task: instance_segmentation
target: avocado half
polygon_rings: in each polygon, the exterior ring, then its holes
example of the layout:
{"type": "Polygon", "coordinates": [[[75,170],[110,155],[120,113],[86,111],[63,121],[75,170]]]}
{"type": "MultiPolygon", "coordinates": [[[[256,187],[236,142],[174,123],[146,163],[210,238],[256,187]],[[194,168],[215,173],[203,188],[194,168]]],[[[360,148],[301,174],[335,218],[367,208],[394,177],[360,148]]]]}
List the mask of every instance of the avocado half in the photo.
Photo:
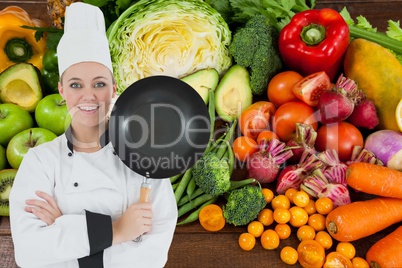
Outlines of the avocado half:
{"type": "Polygon", "coordinates": [[[197,91],[207,105],[209,101],[209,90],[210,90],[214,91],[219,81],[219,75],[216,69],[210,68],[212,69],[204,69],[196,71],[196,72],[189,75],[181,78],[182,81],[187,83],[188,84],[197,91]]]}
{"type": "Polygon", "coordinates": [[[16,104],[30,112],[34,112],[36,106],[43,96],[41,82],[41,78],[39,69],[33,65],[29,63],[18,63],[9,67],[0,74],[0,96],[1,102],[6,103],[12,103],[16,104]]]}
{"type": "Polygon", "coordinates": [[[242,111],[246,108],[252,104],[253,95],[251,90],[249,73],[246,68],[239,65],[233,65],[224,75],[220,81],[215,91],[215,104],[217,113],[221,118],[223,120],[227,122],[232,122],[239,117],[242,111]]]}

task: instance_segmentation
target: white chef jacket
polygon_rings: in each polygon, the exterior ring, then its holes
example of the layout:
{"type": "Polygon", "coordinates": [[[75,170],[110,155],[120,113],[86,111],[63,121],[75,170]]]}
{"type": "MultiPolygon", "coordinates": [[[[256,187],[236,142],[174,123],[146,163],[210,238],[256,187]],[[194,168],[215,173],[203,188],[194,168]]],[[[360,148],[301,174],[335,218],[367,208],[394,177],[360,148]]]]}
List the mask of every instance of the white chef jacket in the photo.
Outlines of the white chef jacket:
{"type": "Polygon", "coordinates": [[[89,153],[73,151],[65,133],[52,141],[30,149],[25,156],[16,176],[10,196],[10,217],[12,237],[14,245],[16,263],[22,267],[55,267],[59,268],[82,267],[77,260],[90,255],[87,259],[101,254],[100,259],[104,267],[121,268],[136,267],[159,268],[165,265],[177,221],[177,208],[171,184],[169,179],[149,179],[152,187],[150,197],[153,213],[153,221],[151,231],[143,235],[141,242],[131,241],[111,246],[112,233],[111,220],[119,218],[129,205],[138,202],[142,177],[130,169],[115,155],[112,145],[108,142],[100,151],[89,153]],[[48,193],[54,197],[62,214],[52,225],[48,226],[34,215],[24,211],[25,200],[38,198],[34,192],[39,190],[48,193]]]}

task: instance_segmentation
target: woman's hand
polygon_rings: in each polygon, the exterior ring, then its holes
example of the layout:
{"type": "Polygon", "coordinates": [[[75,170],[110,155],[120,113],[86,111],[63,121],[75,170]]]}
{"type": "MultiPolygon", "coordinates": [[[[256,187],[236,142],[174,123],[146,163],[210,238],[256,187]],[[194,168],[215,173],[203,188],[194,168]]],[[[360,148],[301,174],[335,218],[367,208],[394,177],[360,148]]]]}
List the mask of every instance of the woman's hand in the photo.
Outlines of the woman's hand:
{"type": "Polygon", "coordinates": [[[118,244],[123,242],[130,241],[135,239],[141,235],[151,230],[152,220],[152,210],[151,203],[147,202],[145,203],[137,203],[133,204],[129,207],[127,209],[120,218],[113,222],[113,244],[118,244]]]}
{"type": "Polygon", "coordinates": [[[53,197],[43,192],[37,190],[36,195],[39,197],[44,200],[34,199],[30,199],[26,200],[27,207],[26,205],[25,210],[26,212],[32,213],[37,217],[43,221],[48,225],[50,225],[54,223],[56,219],[62,215],[53,197]]]}

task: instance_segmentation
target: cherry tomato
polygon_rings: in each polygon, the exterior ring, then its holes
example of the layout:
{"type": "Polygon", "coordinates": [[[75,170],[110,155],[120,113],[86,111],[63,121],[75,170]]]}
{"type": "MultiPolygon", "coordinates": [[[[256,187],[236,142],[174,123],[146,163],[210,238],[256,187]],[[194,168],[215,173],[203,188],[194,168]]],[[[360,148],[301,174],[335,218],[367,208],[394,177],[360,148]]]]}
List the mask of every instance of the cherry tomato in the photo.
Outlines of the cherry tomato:
{"type": "Polygon", "coordinates": [[[279,194],[272,199],[271,204],[272,207],[275,211],[275,209],[280,207],[282,208],[289,209],[290,207],[290,201],[287,196],[283,195],[284,194],[279,194]]]}
{"type": "Polygon", "coordinates": [[[313,213],[315,214],[310,215],[308,219],[308,223],[307,224],[313,228],[316,232],[325,230],[326,228],[326,219],[324,215],[317,213],[313,213]]]}
{"type": "Polygon", "coordinates": [[[277,74],[271,79],[268,85],[267,94],[269,101],[273,103],[277,107],[287,102],[298,100],[293,92],[293,88],[299,81],[303,79],[302,75],[294,71],[285,71],[277,74]]]}
{"type": "Polygon", "coordinates": [[[283,262],[290,265],[296,264],[296,263],[298,259],[298,255],[297,250],[290,246],[286,246],[282,248],[280,252],[280,257],[283,262]]]}
{"type": "Polygon", "coordinates": [[[341,161],[345,162],[351,159],[352,153],[354,146],[363,146],[363,142],[364,142],[362,134],[358,128],[347,122],[341,121],[343,122],[334,123],[321,126],[317,131],[317,136],[315,146],[318,151],[323,151],[327,149],[334,149],[338,152],[339,158],[341,161]]]}
{"type": "Polygon", "coordinates": [[[307,240],[311,240],[315,238],[316,232],[311,226],[307,225],[302,225],[304,226],[300,226],[297,231],[297,237],[300,241],[307,240]]]}
{"type": "Polygon", "coordinates": [[[313,108],[307,104],[298,100],[293,102],[288,102],[282,105],[278,108],[274,114],[273,121],[273,130],[278,136],[280,140],[286,142],[291,139],[295,137],[296,131],[296,123],[301,123],[308,124],[312,125],[313,129],[317,130],[318,126],[318,122],[313,108]]]}
{"type": "Polygon", "coordinates": [[[253,139],[249,137],[245,136],[238,136],[233,142],[232,146],[235,157],[240,161],[246,161],[249,156],[255,152],[258,151],[258,146],[257,142],[253,139]]]}
{"type": "Polygon", "coordinates": [[[291,235],[291,227],[286,223],[280,223],[276,225],[274,229],[277,233],[279,237],[281,240],[286,239],[291,235]]]}
{"type": "Polygon", "coordinates": [[[265,140],[267,142],[275,138],[279,140],[279,138],[275,132],[269,130],[265,130],[261,132],[260,133],[257,138],[257,144],[260,144],[262,140],[265,140]]]}
{"type": "Polygon", "coordinates": [[[314,240],[304,240],[299,243],[299,244],[297,248],[298,256],[298,260],[301,266],[305,268],[315,268],[320,267],[324,264],[325,256],[325,250],[323,246],[321,244],[314,240]]]}
{"type": "Polygon", "coordinates": [[[317,106],[319,98],[322,92],[331,89],[331,82],[329,76],[323,71],[317,72],[309,75],[303,78],[303,79],[296,83],[292,90],[295,96],[302,101],[311,106],[317,106]]]}
{"type": "Polygon", "coordinates": [[[297,191],[293,196],[293,202],[296,206],[300,207],[304,207],[303,208],[308,205],[309,201],[310,201],[310,197],[309,196],[306,192],[302,191],[297,191]]]}
{"type": "Polygon", "coordinates": [[[257,219],[265,226],[268,226],[272,224],[274,221],[273,215],[273,211],[271,209],[265,208],[259,212],[257,219]]]}
{"type": "Polygon", "coordinates": [[[294,188],[290,188],[285,191],[285,196],[288,197],[288,198],[291,204],[292,203],[293,205],[293,196],[300,190],[298,190],[294,188]]]}
{"type": "Polygon", "coordinates": [[[347,257],[347,258],[352,259],[354,258],[356,254],[356,250],[354,246],[354,245],[349,242],[339,242],[337,246],[336,247],[336,251],[341,253],[347,257]]]}
{"type": "Polygon", "coordinates": [[[324,231],[318,231],[316,234],[316,235],[314,240],[318,242],[323,248],[327,250],[331,248],[333,244],[333,242],[332,238],[328,232],[324,231]]]}
{"type": "Polygon", "coordinates": [[[249,106],[244,110],[242,112],[238,121],[240,130],[243,135],[251,138],[255,140],[257,139],[259,133],[265,130],[269,130],[270,124],[270,120],[274,113],[275,113],[276,109],[273,103],[266,101],[259,101],[254,103],[249,106]]]}
{"type": "Polygon", "coordinates": [[[319,197],[315,202],[315,207],[317,212],[323,215],[325,215],[332,211],[334,207],[333,201],[330,198],[326,197],[319,197]]]}
{"type": "Polygon", "coordinates": [[[335,267],[342,268],[352,268],[353,264],[352,266],[352,261],[342,254],[338,252],[329,252],[331,253],[327,254],[325,262],[323,266],[323,268],[331,268],[335,267]]]}
{"type": "Polygon", "coordinates": [[[361,257],[355,257],[351,260],[352,262],[352,267],[355,268],[370,268],[370,267],[367,261],[361,257]]]}
{"type": "Polygon", "coordinates": [[[242,233],[239,237],[238,243],[242,250],[249,251],[254,248],[256,241],[256,239],[252,234],[248,233],[242,233]]]}
{"type": "Polygon", "coordinates": [[[307,224],[308,220],[308,216],[309,217],[306,211],[302,208],[295,206],[294,206],[289,209],[289,210],[291,214],[291,217],[289,221],[289,224],[294,227],[299,227],[303,225],[307,224]]]}
{"type": "Polygon", "coordinates": [[[248,224],[247,229],[248,233],[252,234],[255,237],[260,237],[264,230],[264,226],[261,222],[257,221],[253,221],[248,224]]]}
{"type": "Polygon", "coordinates": [[[270,203],[274,197],[274,193],[271,189],[267,188],[262,188],[261,190],[265,200],[268,203],[270,203]]]}
{"type": "Polygon", "coordinates": [[[264,231],[261,236],[260,239],[261,244],[264,249],[271,250],[278,248],[280,241],[278,234],[272,229],[268,229],[264,231]]]}
{"type": "Polygon", "coordinates": [[[290,211],[288,209],[280,207],[276,208],[274,211],[273,217],[274,215],[274,221],[278,223],[285,223],[289,222],[289,221],[291,217],[290,211]]]}
{"type": "Polygon", "coordinates": [[[312,215],[312,214],[316,213],[315,202],[314,200],[310,198],[309,203],[304,208],[308,214],[308,215],[312,215]]]}

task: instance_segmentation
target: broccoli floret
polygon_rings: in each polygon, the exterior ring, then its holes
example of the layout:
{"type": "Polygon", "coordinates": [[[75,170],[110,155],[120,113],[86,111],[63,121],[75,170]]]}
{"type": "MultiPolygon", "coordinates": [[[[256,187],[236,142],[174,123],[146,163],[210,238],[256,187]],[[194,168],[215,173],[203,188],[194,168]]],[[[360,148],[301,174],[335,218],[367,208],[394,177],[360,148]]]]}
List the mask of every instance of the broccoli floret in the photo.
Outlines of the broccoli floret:
{"type": "Polygon", "coordinates": [[[270,79],[281,70],[283,66],[278,47],[278,38],[279,34],[277,29],[270,23],[268,18],[263,15],[257,15],[249,20],[242,28],[239,28],[233,36],[232,42],[229,47],[229,51],[233,57],[235,62],[239,65],[246,68],[250,74],[250,85],[254,95],[260,95],[266,91],[270,79]]]}
{"type": "Polygon", "coordinates": [[[223,206],[224,217],[228,223],[238,226],[246,225],[257,217],[259,213],[267,204],[263,194],[260,187],[258,186],[247,185],[247,186],[231,191],[228,196],[226,205],[223,206]]]}
{"type": "Polygon", "coordinates": [[[221,159],[213,152],[208,152],[203,155],[195,164],[192,169],[192,175],[195,180],[196,184],[206,193],[215,196],[221,195],[229,190],[231,184],[230,179],[230,169],[227,160],[223,158],[221,159]]]}

